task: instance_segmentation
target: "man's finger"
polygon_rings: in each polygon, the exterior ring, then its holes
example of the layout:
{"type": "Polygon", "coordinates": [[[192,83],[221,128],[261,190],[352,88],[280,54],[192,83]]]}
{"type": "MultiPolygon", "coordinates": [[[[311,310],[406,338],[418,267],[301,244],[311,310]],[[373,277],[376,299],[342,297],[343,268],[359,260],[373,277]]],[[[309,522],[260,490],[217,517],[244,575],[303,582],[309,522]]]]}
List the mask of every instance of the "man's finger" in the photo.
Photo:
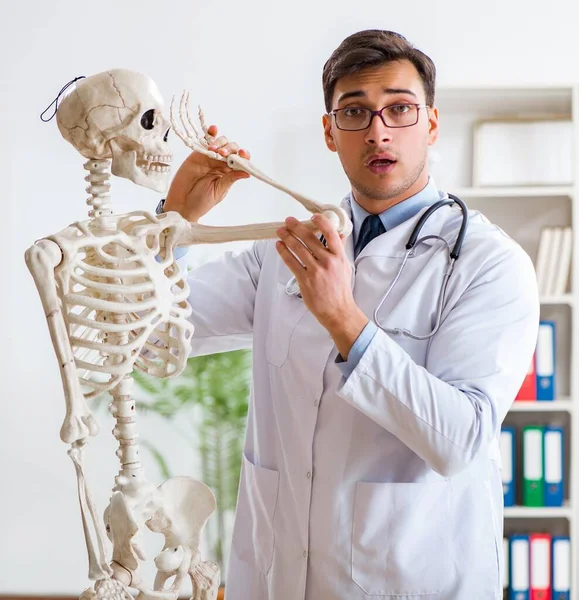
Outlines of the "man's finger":
{"type": "Polygon", "coordinates": [[[303,242],[316,259],[321,261],[325,261],[327,257],[327,251],[312,229],[294,218],[290,217],[286,221],[287,228],[293,235],[303,242]]]}
{"type": "Polygon", "coordinates": [[[276,248],[282,259],[286,265],[295,276],[299,284],[299,280],[305,269],[302,265],[288,249],[284,242],[278,241],[276,244],[276,248]]]}
{"type": "Polygon", "coordinates": [[[278,235],[284,243],[306,268],[310,269],[315,267],[316,258],[300,239],[296,238],[288,229],[284,227],[277,230],[278,235]]]}
{"type": "Polygon", "coordinates": [[[340,254],[344,252],[344,245],[337,230],[328,218],[321,214],[315,214],[312,218],[312,220],[323,235],[326,241],[328,250],[335,254],[340,254]]]}

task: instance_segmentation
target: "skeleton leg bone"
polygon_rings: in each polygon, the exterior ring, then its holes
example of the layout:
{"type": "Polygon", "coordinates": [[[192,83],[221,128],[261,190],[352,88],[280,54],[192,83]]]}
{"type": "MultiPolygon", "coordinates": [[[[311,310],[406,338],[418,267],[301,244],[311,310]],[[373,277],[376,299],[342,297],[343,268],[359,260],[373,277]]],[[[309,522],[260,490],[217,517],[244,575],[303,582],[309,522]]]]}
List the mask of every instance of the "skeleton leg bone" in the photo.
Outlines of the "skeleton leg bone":
{"type": "Polygon", "coordinates": [[[104,544],[105,536],[99,516],[87,483],[85,478],[83,464],[83,452],[85,441],[73,443],[68,453],[74,464],[77,476],[79,501],[81,510],[81,515],[88,555],[89,563],[89,579],[93,580],[106,579],[113,573],[107,564],[104,544]],[[92,521],[95,532],[98,549],[98,557],[91,534],[88,519],[89,514],[92,521]]]}

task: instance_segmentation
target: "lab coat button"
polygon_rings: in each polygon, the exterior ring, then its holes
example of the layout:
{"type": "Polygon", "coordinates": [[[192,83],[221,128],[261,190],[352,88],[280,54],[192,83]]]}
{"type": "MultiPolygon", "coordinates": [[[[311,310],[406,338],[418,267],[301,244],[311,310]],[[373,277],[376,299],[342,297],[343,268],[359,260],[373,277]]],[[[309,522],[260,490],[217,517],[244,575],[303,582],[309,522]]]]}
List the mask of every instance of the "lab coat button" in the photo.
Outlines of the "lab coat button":
{"type": "Polygon", "coordinates": [[[317,398],[314,402],[314,407],[317,407],[319,403],[319,401],[317,398]]]}
{"type": "Polygon", "coordinates": [[[303,553],[303,557],[306,558],[307,556],[307,551],[304,551],[303,553]]]}
{"type": "Polygon", "coordinates": [[[308,472],[307,474],[307,478],[310,479],[311,477],[311,472],[308,472]]]}

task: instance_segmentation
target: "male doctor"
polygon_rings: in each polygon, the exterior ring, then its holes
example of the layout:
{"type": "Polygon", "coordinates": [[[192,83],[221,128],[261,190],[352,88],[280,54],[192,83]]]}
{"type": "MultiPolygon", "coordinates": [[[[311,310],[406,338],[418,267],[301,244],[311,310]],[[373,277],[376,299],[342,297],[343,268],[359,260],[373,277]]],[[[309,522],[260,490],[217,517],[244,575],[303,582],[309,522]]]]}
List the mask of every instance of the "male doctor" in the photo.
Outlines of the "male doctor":
{"type": "MultiPolygon", "coordinates": [[[[358,600],[370,598],[472,600],[501,599],[503,497],[497,441],[501,425],[524,378],[535,347],[540,315],[533,263],[519,245],[474,210],[469,213],[468,230],[447,289],[438,330],[427,340],[385,333],[382,328],[402,328],[422,337],[434,330],[444,274],[448,266],[448,244],[455,244],[462,217],[457,207],[442,207],[429,218],[420,236],[432,236],[419,245],[373,321],[374,312],[398,272],[408,238],[421,215],[442,197],[428,171],[427,151],[438,137],[438,111],[434,104],[435,68],[431,60],[397,33],[375,30],[358,32],[344,40],[323,67],[325,109],[323,128],[327,149],[337,153],[352,188],[341,205],[353,219],[354,234],[343,240],[325,217],[312,218],[328,245],[293,218],[287,220],[276,241],[258,241],[251,248],[199,267],[190,274],[194,355],[253,347],[253,381],[237,509],[226,587],[226,600],[358,600]],[[286,284],[295,274],[302,297],[286,294],[286,284]]],[[[223,198],[232,184],[246,174],[231,171],[225,164],[194,152],[185,160],[174,179],[164,206],[195,222],[223,198]]],[[[225,156],[232,152],[250,155],[221,136],[212,147],[225,156]]]]}

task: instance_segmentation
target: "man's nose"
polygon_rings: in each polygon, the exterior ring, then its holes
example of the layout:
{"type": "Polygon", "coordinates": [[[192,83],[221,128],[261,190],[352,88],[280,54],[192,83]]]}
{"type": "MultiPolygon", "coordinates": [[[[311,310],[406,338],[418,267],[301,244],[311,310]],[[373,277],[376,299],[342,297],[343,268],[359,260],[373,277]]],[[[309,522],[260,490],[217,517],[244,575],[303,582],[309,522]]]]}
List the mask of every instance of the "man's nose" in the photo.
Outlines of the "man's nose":
{"type": "Polygon", "coordinates": [[[367,130],[365,138],[366,143],[376,145],[386,142],[392,141],[392,130],[385,125],[380,115],[373,115],[372,120],[367,130]]]}

